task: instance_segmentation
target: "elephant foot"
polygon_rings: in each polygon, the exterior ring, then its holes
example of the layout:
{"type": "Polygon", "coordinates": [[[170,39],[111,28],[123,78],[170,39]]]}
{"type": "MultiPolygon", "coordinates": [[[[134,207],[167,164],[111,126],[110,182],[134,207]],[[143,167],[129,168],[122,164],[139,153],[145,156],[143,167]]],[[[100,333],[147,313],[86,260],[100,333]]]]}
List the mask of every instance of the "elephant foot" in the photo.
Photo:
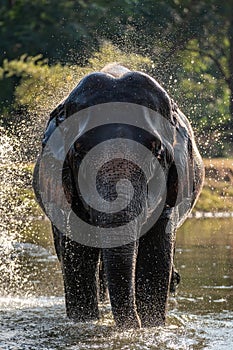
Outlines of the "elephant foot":
{"type": "Polygon", "coordinates": [[[166,316],[162,317],[161,315],[145,315],[141,320],[141,324],[143,328],[154,327],[164,327],[166,322],[165,317],[166,316]]]}
{"type": "Polygon", "coordinates": [[[158,310],[158,308],[154,308],[153,305],[149,305],[151,306],[145,307],[144,305],[143,312],[140,313],[141,323],[141,324],[143,328],[152,327],[161,327],[165,326],[166,320],[166,312],[161,312],[162,308],[158,310]]]}
{"type": "Polygon", "coordinates": [[[114,317],[117,328],[124,330],[127,329],[137,329],[141,328],[141,321],[138,315],[137,314],[134,314],[130,315],[119,317],[119,314],[118,317],[114,317]]]}
{"type": "Polygon", "coordinates": [[[170,293],[175,293],[177,288],[179,284],[181,279],[180,275],[177,270],[176,270],[173,265],[173,267],[171,276],[170,289],[170,293]]]}
{"type": "Polygon", "coordinates": [[[88,322],[95,321],[99,319],[99,314],[97,313],[87,313],[79,312],[76,310],[66,310],[67,317],[71,320],[76,323],[81,322],[88,322]]]}
{"type": "Polygon", "coordinates": [[[166,312],[167,310],[165,301],[159,301],[155,299],[157,298],[150,298],[147,303],[144,299],[142,303],[138,302],[137,306],[138,310],[138,313],[141,320],[141,325],[143,328],[152,327],[161,327],[165,326],[166,322],[166,312]]]}
{"type": "Polygon", "coordinates": [[[130,304],[126,305],[125,304],[120,307],[118,306],[117,308],[114,304],[112,307],[112,311],[115,323],[117,327],[118,328],[123,330],[124,329],[137,329],[141,328],[141,321],[136,309],[136,305],[133,305],[129,303],[130,304]]]}

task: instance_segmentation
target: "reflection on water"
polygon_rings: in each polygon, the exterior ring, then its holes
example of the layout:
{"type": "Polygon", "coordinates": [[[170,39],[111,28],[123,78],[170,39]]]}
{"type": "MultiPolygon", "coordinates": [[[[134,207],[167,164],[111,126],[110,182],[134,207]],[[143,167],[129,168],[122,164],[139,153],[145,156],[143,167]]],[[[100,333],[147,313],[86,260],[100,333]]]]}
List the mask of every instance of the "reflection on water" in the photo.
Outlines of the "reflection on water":
{"type": "Polygon", "coordinates": [[[182,286],[179,294],[179,298],[185,298],[185,304],[179,303],[179,310],[187,310],[187,307],[200,314],[204,314],[208,312],[220,312],[226,310],[233,311],[233,220],[214,220],[189,220],[178,234],[176,259],[179,270],[182,276],[182,286]]]}
{"type": "Polygon", "coordinates": [[[74,324],[65,317],[62,280],[60,271],[50,240],[45,249],[44,236],[42,242],[43,247],[30,243],[13,243],[10,259],[15,260],[17,279],[12,272],[7,275],[0,275],[0,349],[7,349],[125,349],[229,349],[233,341],[232,329],[233,325],[233,230],[232,219],[192,220],[188,221],[177,235],[176,266],[181,274],[182,280],[176,297],[170,297],[169,315],[167,325],[163,328],[153,328],[136,331],[118,332],[114,325],[108,304],[102,305],[102,316],[98,322],[83,324],[74,324]],[[15,288],[17,280],[19,288],[15,288]],[[15,283],[11,282],[15,278],[15,283]]]}

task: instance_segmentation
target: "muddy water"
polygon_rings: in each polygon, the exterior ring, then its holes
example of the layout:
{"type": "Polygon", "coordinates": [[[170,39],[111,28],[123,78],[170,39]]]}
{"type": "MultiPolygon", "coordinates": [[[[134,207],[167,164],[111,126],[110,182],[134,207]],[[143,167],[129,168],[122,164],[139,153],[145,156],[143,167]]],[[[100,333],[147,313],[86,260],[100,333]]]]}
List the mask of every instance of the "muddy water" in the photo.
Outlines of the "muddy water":
{"type": "Polygon", "coordinates": [[[41,240],[43,247],[33,244],[14,243],[7,255],[6,261],[11,261],[7,274],[4,268],[4,274],[0,272],[0,349],[91,349],[228,349],[233,349],[233,219],[193,219],[188,221],[178,233],[176,255],[176,264],[183,279],[176,296],[170,298],[169,313],[167,324],[165,328],[153,328],[136,331],[119,332],[114,326],[108,303],[101,306],[101,319],[97,322],[82,324],[75,324],[69,321],[65,316],[62,281],[60,269],[51,247],[51,241],[41,240]]]}

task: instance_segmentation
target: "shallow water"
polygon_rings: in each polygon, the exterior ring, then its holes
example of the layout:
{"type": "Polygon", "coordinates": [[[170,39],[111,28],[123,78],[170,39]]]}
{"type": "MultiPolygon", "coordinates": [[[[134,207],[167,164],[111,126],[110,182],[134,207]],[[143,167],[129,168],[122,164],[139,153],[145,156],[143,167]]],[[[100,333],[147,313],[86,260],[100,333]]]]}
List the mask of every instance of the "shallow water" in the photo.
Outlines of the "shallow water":
{"type": "Polygon", "coordinates": [[[65,315],[62,281],[58,262],[49,243],[46,248],[33,244],[13,243],[6,256],[11,262],[8,273],[0,274],[0,349],[125,349],[233,349],[233,224],[232,219],[190,219],[177,234],[176,265],[182,277],[182,281],[176,296],[170,298],[168,318],[166,327],[145,329],[138,331],[119,332],[115,327],[111,316],[109,304],[101,305],[101,319],[97,322],[75,324],[69,321],[65,315]]]}

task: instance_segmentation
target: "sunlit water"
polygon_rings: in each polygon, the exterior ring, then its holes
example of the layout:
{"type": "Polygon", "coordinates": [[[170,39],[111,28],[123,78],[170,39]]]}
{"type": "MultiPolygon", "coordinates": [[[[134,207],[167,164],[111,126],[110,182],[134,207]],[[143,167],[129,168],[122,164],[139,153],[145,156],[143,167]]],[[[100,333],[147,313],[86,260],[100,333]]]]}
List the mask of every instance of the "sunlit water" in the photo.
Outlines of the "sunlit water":
{"type": "MultiPolygon", "coordinates": [[[[1,282],[0,289],[0,349],[128,349],[231,349],[233,342],[233,232],[232,219],[193,219],[188,221],[178,234],[176,254],[176,264],[182,278],[182,282],[175,297],[171,297],[167,325],[163,328],[152,328],[135,331],[120,332],[115,328],[108,303],[101,306],[101,319],[97,322],[83,323],[76,324],[68,320],[65,315],[62,280],[59,265],[53,251],[51,240],[46,243],[46,248],[35,244],[13,242],[7,256],[13,262],[10,266],[11,271],[0,275],[1,282]]],[[[41,234],[40,225],[48,237],[48,223],[42,222],[35,226],[35,230],[41,234]]],[[[43,236],[40,244],[45,245],[43,236]]],[[[3,246],[0,255],[4,255],[3,246]]]]}

